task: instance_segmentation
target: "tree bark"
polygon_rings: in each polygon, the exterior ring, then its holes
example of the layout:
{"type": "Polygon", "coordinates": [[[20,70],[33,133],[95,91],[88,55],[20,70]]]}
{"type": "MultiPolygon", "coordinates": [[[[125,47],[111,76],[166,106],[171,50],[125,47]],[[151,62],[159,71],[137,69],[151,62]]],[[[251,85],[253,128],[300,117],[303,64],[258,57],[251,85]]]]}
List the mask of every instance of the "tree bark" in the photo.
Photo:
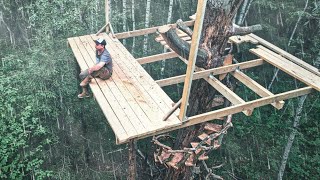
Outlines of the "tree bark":
{"type": "MultiPolygon", "coordinates": [[[[167,24],[170,24],[171,22],[172,16],[173,0],[170,0],[169,5],[168,16],[167,20],[167,24]]],[[[165,60],[162,60],[161,63],[161,73],[160,71],[161,79],[165,78],[164,77],[165,69],[165,60]]],[[[165,47],[164,50],[165,53],[167,51],[165,47]]]]}
{"type": "Polygon", "coordinates": [[[299,123],[301,116],[301,114],[305,100],[307,96],[308,95],[303,95],[305,96],[300,97],[298,105],[296,109],[296,113],[294,119],[293,129],[288,139],[287,145],[286,145],[284,153],[282,157],[281,165],[279,169],[278,178],[278,180],[282,180],[282,179],[285,169],[288,157],[289,157],[289,153],[290,153],[293,142],[294,142],[295,136],[297,133],[298,132],[297,129],[299,127],[299,123]]]}
{"type": "MultiPolygon", "coordinates": [[[[145,28],[149,28],[150,14],[150,8],[151,0],[147,0],[146,11],[145,24],[145,28]]],[[[147,49],[148,35],[146,35],[148,34],[144,35],[144,39],[143,50],[143,55],[147,55],[147,49]]]]}
{"type": "MultiPolygon", "coordinates": [[[[127,14],[126,11],[126,0],[123,0],[123,8],[122,6],[123,10],[122,8],[123,23],[123,32],[126,32],[127,30],[126,24],[127,20],[126,15],[127,14]]],[[[123,39],[123,45],[126,45],[126,39],[123,39]]]]}
{"type": "MultiPolygon", "coordinates": [[[[135,18],[135,0],[132,0],[131,12],[132,18],[132,31],[134,31],[136,27],[135,18]]],[[[133,37],[132,50],[132,54],[134,54],[135,44],[135,37],[133,37]]]]}

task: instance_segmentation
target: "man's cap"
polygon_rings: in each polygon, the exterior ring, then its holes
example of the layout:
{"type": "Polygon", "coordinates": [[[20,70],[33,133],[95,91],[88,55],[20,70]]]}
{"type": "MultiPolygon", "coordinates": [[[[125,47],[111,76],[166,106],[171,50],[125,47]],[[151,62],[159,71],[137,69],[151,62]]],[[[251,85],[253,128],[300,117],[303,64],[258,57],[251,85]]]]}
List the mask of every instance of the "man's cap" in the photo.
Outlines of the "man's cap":
{"type": "Polygon", "coordinates": [[[97,44],[106,45],[107,44],[105,40],[106,39],[100,38],[96,40],[93,41],[97,44]]]}

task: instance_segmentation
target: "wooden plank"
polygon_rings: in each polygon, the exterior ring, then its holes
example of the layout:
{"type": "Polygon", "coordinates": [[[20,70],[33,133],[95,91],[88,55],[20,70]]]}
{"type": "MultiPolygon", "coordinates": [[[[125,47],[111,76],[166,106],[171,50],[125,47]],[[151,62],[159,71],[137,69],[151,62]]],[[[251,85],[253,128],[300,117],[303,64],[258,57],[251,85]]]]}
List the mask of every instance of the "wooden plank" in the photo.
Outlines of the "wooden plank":
{"type": "MultiPolygon", "coordinates": [[[[176,125],[181,123],[177,117],[173,116],[170,117],[169,120],[164,123],[163,124],[162,118],[164,115],[169,109],[169,108],[164,102],[163,97],[165,96],[159,96],[162,94],[166,95],[165,99],[166,98],[170,100],[172,102],[171,100],[151,78],[135,60],[132,56],[123,46],[119,41],[116,41],[116,43],[111,43],[114,45],[112,49],[116,49],[117,51],[122,50],[128,54],[123,56],[119,62],[117,62],[122,69],[126,72],[130,72],[131,78],[135,79],[136,83],[133,84],[137,85],[143,92],[147,93],[144,95],[150,96],[150,100],[154,101],[152,105],[156,105],[156,107],[160,111],[158,111],[161,115],[162,116],[157,115],[154,119],[153,117],[153,123],[157,125],[158,127],[155,131],[160,131],[161,129],[165,129],[176,125]],[[133,63],[137,64],[134,66],[131,64],[133,63]],[[162,92],[157,91],[157,89],[161,91],[162,91],[162,92]]],[[[110,37],[106,37],[107,41],[111,41],[110,37]]],[[[170,102],[170,108],[172,104],[170,102]]],[[[149,101],[148,104],[150,104],[149,101]]]]}
{"type": "Polygon", "coordinates": [[[195,68],[196,59],[198,51],[199,44],[202,28],[204,18],[204,14],[207,2],[207,0],[200,0],[198,1],[197,10],[197,18],[195,22],[194,31],[192,37],[192,41],[190,49],[189,59],[188,64],[185,81],[183,90],[181,106],[180,107],[179,120],[184,121],[186,114],[189,98],[190,91],[192,83],[193,75],[195,68]]]}
{"type": "Polygon", "coordinates": [[[150,56],[139,58],[136,59],[139,64],[144,64],[154,62],[161,60],[173,58],[180,56],[174,52],[168,52],[166,53],[158,54],[150,56]]]}
{"type": "MultiPolygon", "coordinates": [[[[271,96],[266,97],[259,99],[247,102],[243,104],[236,105],[217,110],[205,113],[190,117],[182,125],[178,125],[174,127],[165,129],[161,131],[149,135],[154,135],[166,133],[175,130],[180,129],[191,126],[201,123],[214,120],[218,120],[221,118],[231,114],[235,114],[245,110],[253,109],[259,107],[273,103],[277,101],[280,101],[297,97],[312,93],[313,91],[312,87],[305,87],[303,88],[302,88],[286,92],[271,96]]],[[[142,136],[138,138],[141,139],[146,137],[148,136],[142,136]]]]}
{"type": "MultiPolygon", "coordinates": [[[[115,35],[117,38],[118,39],[130,38],[131,37],[139,36],[147,34],[155,33],[159,27],[162,27],[160,26],[156,26],[158,27],[154,27],[143,29],[132,31],[124,32],[115,34],[115,35]]],[[[192,26],[194,23],[194,21],[192,20],[190,21],[185,21],[184,23],[188,26],[192,26]]],[[[176,24],[169,24],[172,25],[174,27],[176,27],[176,24]]]]}
{"type": "Polygon", "coordinates": [[[249,42],[253,44],[258,44],[259,42],[259,41],[255,39],[248,35],[243,35],[245,36],[233,36],[229,37],[229,41],[238,45],[245,42],[249,42]]]}
{"type": "MultiPolygon", "coordinates": [[[[163,110],[163,114],[170,110],[171,107],[173,102],[168,96],[154,81],[151,77],[141,66],[127,50],[118,40],[115,40],[114,43],[117,47],[120,52],[121,50],[125,57],[121,60],[126,59],[126,61],[122,63],[126,63],[124,68],[130,69],[127,71],[131,71],[131,75],[132,73],[136,79],[151,96],[162,110],[163,110]]],[[[110,37],[104,34],[103,37],[110,39],[110,37]]],[[[171,116],[167,122],[172,118],[172,117],[171,116]]]]}
{"type": "MultiPolygon", "coordinates": [[[[210,76],[210,77],[205,78],[209,84],[219,92],[233,104],[236,105],[240,104],[244,104],[246,102],[236,94],[230,89],[227,87],[221,82],[216,78],[214,76],[210,76]]],[[[249,110],[243,111],[243,112],[246,116],[250,116],[252,113],[253,109],[251,109],[249,110]]]]}
{"type": "Polygon", "coordinates": [[[265,60],[283,71],[292,76],[312,87],[319,91],[320,91],[320,77],[303,68],[302,68],[296,64],[284,58],[265,48],[260,47],[257,49],[250,49],[250,51],[265,60]]]}
{"type": "MultiPolygon", "coordinates": [[[[128,135],[126,131],[123,127],[114,111],[112,109],[110,105],[105,99],[104,95],[101,91],[101,90],[97,84],[98,83],[90,83],[89,85],[92,91],[95,95],[97,99],[97,101],[101,108],[104,114],[108,119],[107,119],[111,127],[115,133],[115,134],[120,141],[123,141],[127,139],[128,135]]],[[[81,69],[83,70],[88,68],[88,65],[86,64],[84,59],[73,38],[69,38],[68,41],[77,60],[79,64],[81,69]]]]}
{"type": "MultiPolygon", "coordinates": [[[[268,90],[252,79],[248,76],[242,72],[238,70],[237,70],[233,72],[232,75],[246,86],[256,93],[257,94],[262,97],[266,97],[274,95],[273,93],[272,93],[268,90]]],[[[284,101],[282,101],[278,102],[272,103],[273,106],[278,109],[282,109],[282,108],[284,105],[284,101]]]]}
{"type": "MultiPolygon", "coordinates": [[[[129,78],[126,77],[129,72],[130,71],[125,71],[120,68],[118,64],[121,60],[119,59],[122,58],[121,53],[117,53],[115,50],[116,48],[111,44],[113,43],[108,43],[107,47],[110,53],[114,59],[113,63],[114,67],[114,72],[116,73],[112,75],[119,76],[121,82],[117,82],[118,85],[122,87],[124,86],[126,87],[128,92],[130,92],[139,106],[135,106],[134,110],[139,112],[141,107],[148,118],[140,118],[141,121],[142,119],[142,123],[147,125],[146,127],[148,130],[147,134],[148,133],[152,132],[158,129],[154,124],[152,124],[154,120],[158,117],[161,117],[162,114],[158,108],[158,107],[153,106],[151,105],[156,103],[152,102],[151,102],[147,99],[152,97],[143,96],[148,93],[140,91],[137,87],[139,86],[135,80],[129,76],[129,78]],[[151,108],[153,108],[153,112],[151,108]]],[[[161,126],[161,122],[156,124],[158,125],[156,126],[161,126]]],[[[144,134],[140,131],[138,136],[144,134]]],[[[93,37],[87,35],[88,39],[93,37]]],[[[92,38],[90,41],[88,42],[93,42],[92,38]]],[[[94,47],[94,44],[91,44],[92,47],[94,47]]]]}
{"type": "MultiPolygon", "coordinates": [[[[109,87],[111,91],[116,97],[116,98],[120,103],[125,112],[130,119],[130,120],[137,131],[137,135],[147,133],[150,129],[152,130],[155,128],[150,122],[148,118],[136,102],[133,96],[132,96],[119,78],[117,74],[117,68],[114,68],[114,72],[112,77],[112,81],[105,81],[107,86],[109,87]]],[[[95,45],[92,38],[89,36],[82,36],[80,38],[83,43],[89,45],[86,48],[88,52],[92,52],[91,55],[91,59],[93,63],[95,61],[94,48],[95,45]]],[[[112,56],[114,62],[118,61],[118,57],[112,56]]],[[[107,48],[110,49],[108,43],[107,48]]]]}
{"type": "MultiPolygon", "coordinates": [[[[177,30],[177,34],[181,39],[186,40],[191,40],[191,37],[187,34],[181,31],[182,32],[178,31],[177,30]]],[[[162,36],[160,35],[154,39],[156,40],[154,41],[159,42],[164,42],[164,40],[162,36]]]]}
{"type": "MultiPolygon", "coordinates": [[[[134,125],[136,125],[138,120],[137,118],[131,110],[130,112],[130,107],[120,94],[117,88],[109,85],[113,82],[110,78],[108,81],[107,79],[108,83],[106,83],[102,80],[99,78],[95,78],[101,90],[105,96],[105,97],[111,106],[111,107],[117,115],[120,118],[118,118],[122,125],[126,130],[129,136],[135,136],[137,133],[139,129],[134,125]],[[123,123],[123,121],[125,122],[127,123],[123,123]]],[[[95,63],[95,53],[89,49],[89,43],[91,42],[85,42],[83,43],[80,39],[80,37],[73,38],[77,44],[79,49],[87,63],[89,67],[92,67],[95,63]]],[[[145,131],[141,125],[140,128],[142,128],[142,131],[145,131]]]]}
{"type": "Polygon", "coordinates": [[[298,65],[319,76],[320,76],[320,74],[319,70],[315,67],[307,63],[300,59],[285,51],[278,47],[263,39],[256,35],[251,33],[249,36],[257,40],[261,44],[266,47],[269,48],[284,57],[298,65]]]}
{"type": "MultiPolygon", "coordinates": [[[[211,72],[212,74],[213,75],[217,75],[226,73],[234,71],[237,69],[245,69],[255,67],[264,64],[264,61],[261,59],[255,59],[257,60],[252,60],[245,62],[240,63],[211,69],[195,72],[193,76],[193,80],[194,80],[206,77],[210,75],[211,72]]],[[[184,82],[186,75],[179,75],[181,76],[177,76],[155,81],[161,86],[166,86],[179,83],[184,82]]]]}

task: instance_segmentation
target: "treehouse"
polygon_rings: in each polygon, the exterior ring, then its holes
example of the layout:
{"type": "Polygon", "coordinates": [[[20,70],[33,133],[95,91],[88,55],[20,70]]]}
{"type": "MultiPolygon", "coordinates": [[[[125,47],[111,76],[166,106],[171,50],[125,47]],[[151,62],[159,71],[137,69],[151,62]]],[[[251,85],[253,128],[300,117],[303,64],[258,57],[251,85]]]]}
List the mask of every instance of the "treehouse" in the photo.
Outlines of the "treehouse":
{"type": "MultiPolygon", "coordinates": [[[[308,94],[314,91],[320,91],[320,73],[318,69],[277,47],[254,34],[238,35],[229,37],[229,43],[238,45],[244,42],[254,44],[255,48],[249,49],[257,58],[239,63],[232,64],[232,58],[226,59],[224,65],[220,67],[205,69],[197,67],[196,59],[206,58],[207,54],[198,48],[203,18],[203,8],[198,7],[197,14],[190,17],[191,21],[181,22],[186,26],[194,26],[193,33],[185,30],[177,24],[156,27],[114,34],[110,22],[95,34],[68,38],[68,42],[81,69],[84,70],[94,65],[95,61],[95,40],[102,37],[107,41],[107,48],[113,59],[113,75],[109,80],[94,79],[89,85],[96,99],[115,135],[118,144],[127,143],[132,140],[139,139],[214,120],[220,120],[231,114],[242,113],[250,117],[255,108],[270,104],[280,110],[284,104],[284,100],[308,94]],[[204,79],[227,100],[231,102],[231,106],[189,117],[185,117],[192,80],[204,79]],[[245,74],[242,70],[264,65],[269,63],[305,84],[305,87],[276,94],[271,92],[245,74]],[[119,40],[158,32],[161,34],[155,40],[165,47],[169,52],[135,59],[119,40]],[[187,64],[187,71],[185,75],[168,78],[155,81],[144,69],[141,64],[177,57],[187,64]],[[228,73],[262,98],[246,102],[221,81],[228,73]],[[174,103],[161,87],[184,82],[184,90],[180,102],[174,103]],[[106,28],[111,30],[107,33],[103,32],[106,28]]],[[[212,128],[221,130],[221,126],[212,128]]]]}

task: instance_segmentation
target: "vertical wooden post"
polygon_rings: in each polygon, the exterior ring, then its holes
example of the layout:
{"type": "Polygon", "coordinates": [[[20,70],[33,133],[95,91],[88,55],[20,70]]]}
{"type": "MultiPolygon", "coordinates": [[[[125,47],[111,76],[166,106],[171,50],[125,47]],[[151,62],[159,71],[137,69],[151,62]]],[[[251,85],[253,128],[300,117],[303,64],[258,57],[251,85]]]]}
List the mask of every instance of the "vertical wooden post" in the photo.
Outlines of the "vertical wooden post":
{"type": "Polygon", "coordinates": [[[110,3],[109,0],[105,0],[105,10],[106,24],[106,26],[107,24],[106,29],[107,34],[109,31],[110,22],[109,15],[110,10],[109,3],[110,3]]]}
{"type": "Polygon", "coordinates": [[[192,37],[191,47],[189,57],[187,70],[186,75],[183,92],[182,99],[181,107],[179,117],[180,121],[184,121],[186,114],[188,103],[189,97],[195,66],[196,59],[199,45],[199,42],[201,34],[202,29],[205,10],[207,2],[207,0],[198,0],[197,10],[195,23],[194,27],[194,31],[192,37]]]}
{"type": "Polygon", "coordinates": [[[129,146],[129,178],[127,179],[131,180],[135,180],[137,175],[136,172],[137,172],[136,169],[136,155],[135,142],[132,138],[132,140],[130,140],[128,144],[129,146]]]}

